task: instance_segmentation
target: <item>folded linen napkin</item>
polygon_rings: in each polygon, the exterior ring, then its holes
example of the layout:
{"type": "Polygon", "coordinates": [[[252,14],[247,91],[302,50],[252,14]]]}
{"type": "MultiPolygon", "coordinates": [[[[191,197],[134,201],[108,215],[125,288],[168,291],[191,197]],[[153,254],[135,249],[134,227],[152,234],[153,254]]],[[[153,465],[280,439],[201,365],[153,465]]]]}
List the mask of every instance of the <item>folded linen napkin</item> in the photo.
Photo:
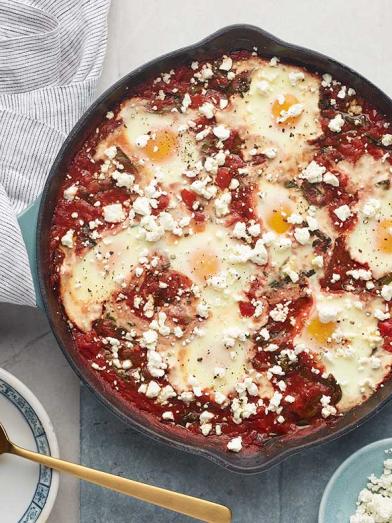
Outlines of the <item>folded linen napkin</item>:
{"type": "Polygon", "coordinates": [[[35,295],[26,251],[16,217],[40,193],[54,158],[66,136],[81,114],[92,101],[104,58],[106,43],[106,21],[110,0],[0,0],[0,302],[35,305],[35,295]]]}

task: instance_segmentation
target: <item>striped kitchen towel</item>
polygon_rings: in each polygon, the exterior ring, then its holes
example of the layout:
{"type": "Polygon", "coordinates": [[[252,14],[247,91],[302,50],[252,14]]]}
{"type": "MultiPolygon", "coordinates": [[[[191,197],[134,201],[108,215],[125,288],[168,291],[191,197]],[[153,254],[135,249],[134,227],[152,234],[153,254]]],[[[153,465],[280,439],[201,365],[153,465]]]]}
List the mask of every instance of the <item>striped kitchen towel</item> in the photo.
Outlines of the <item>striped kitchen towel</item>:
{"type": "Polygon", "coordinates": [[[110,0],[0,0],[0,302],[35,305],[35,295],[27,255],[17,221],[16,215],[35,199],[41,191],[52,162],[66,136],[81,114],[92,101],[104,58],[106,42],[106,22],[110,0]]]}

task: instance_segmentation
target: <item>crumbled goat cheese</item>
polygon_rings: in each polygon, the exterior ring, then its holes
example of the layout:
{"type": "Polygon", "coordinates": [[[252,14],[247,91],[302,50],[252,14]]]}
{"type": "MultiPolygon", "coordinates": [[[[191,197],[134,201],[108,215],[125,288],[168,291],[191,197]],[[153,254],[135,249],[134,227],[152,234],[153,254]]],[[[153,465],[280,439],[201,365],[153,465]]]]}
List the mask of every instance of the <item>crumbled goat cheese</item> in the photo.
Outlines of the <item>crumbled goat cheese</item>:
{"type": "Polygon", "coordinates": [[[218,125],[213,128],[213,134],[219,139],[223,141],[227,140],[229,138],[230,134],[230,130],[228,129],[223,125],[218,125]]]}
{"type": "Polygon", "coordinates": [[[71,248],[74,246],[73,235],[74,235],[74,231],[73,229],[69,229],[62,237],[61,240],[61,244],[66,247],[71,248]]]}
{"type": "Polygon", "coordinates": [[[144,342],[147,346],[149,345],[153,345],[157,342],[158,338],[158,334],[153,330],[148,330],[143,333],[143,338],[144,342]]]}
{"type": "Polygon", "coordinates": [[[303,222],[303,217],[296,213],[292,213],[287,219],[287,222],[293,224],[302,224],[303,222]]]}
{"type": "Polygon", "coordinates": [[[189,403],[193,401],[194,399],[194,395],[192,391],[184,391],[179,395],[179,399],[184,402],[187,403],[189,403]]]}
{"type": "Polygon", "coordinates": [[[294,236],[297,241],[302,245],[306,245],[309,242],[310,238],[309,228],[305,227],[301,228],[295,228],[294,232],[294,236]]]}
{"type": "Polygon", "coordinates": [[[327,87],[331,85],[332,81],[332,76],[328,73],[326,73],[322,75],[322,80],[321,84],[323,87],[327,87]]]}
{"type": "Polygon", "coordinates": [[[197,305],[196,310],[197,315],[201,317],[202,318],[208,318],[209,314],[209,308],[207,303],[203,301],[202,301],[197,305]]]}
{"type": "Polygon", "coordinates": [[[381,140],[382,144],[383,145],[387,147],[391,145],[392,145],[392,134],[384,134],[381,140]]]}
{"type": "Polygon", "coordinates": [[[124,221],[126,216],[122,206],[121,204],[112,204],[105,206],[102,208],[103,212],[104,220],[109,223],[118,223],[124,221]]]}
{"type": "Polygon", "coordinates": [[[283,396],[280,392],[276,391],[275,391],[271,399],[267,408],[268,411],[275,412],[279,409],[281,401],[283,397],[283,396]]]}
{"type": "Polygon", "coordinates": [[[247,332],[243,332],[239,327],[230,327],[223,331],[222,336],[223,342],[225,346],[226,347],[231,348],[235,346],[236,342],[237,339],[241,341],[245,341],[247,338],[248,334],[247,332]]]}
{"type": "Polygon", "coordinates": [[[114,145],[105,150],[104,153],[109,159],[113,160],[117,154],[117,147],[114,145]]]}
{"type": "Polygon", "coordinates": [[[209,200],[215,196],[217,192],[217,187],[213,185],[209,185],[209,182],[212,180],[208,177],[203,180],[195,180],[191,185],[192,190],[197,194],[204,197],[205,199],[209,200]]]}
{"type": "Polygon", "coordinates": [[[336,321],[338,315],[341,311],[341,309],[334,304],[326,303],[320,303],[316,306],[320,322],[325,323],[336,321]]]}
{"type": "Polygon", "coordinates": [[[158,241],[164,234],[164,228],[158,224],[155,216],[150,215],[148,216],[143,216],[140,222],[141,230],[140,228],[139,237],[143,238],[147,241],[152,242],[158,241]]]}
{"type": "Polygon", "coordinates": [[[319,224],[317,220],[311,216],[309,216],[306,218],[308,225],[308,227],[310,231],[314,231],[318,229],[319,229],[319,224]]]}
{"type": "Polygon", "coordinates": [[[131,174],[125,172],[121,172],[117,170],[116,170],[111,174],[112,178],[116,181],[116,185],[119,187],[124,187],[128,189],[131,189],[134,184],[135,180],[135,176],[131,174]]]}
{"type": "Polygon", "coordinates": [[[227,56],[224,56],[222,62],[219,67],[220,70],[226,71],[230,71],[231,67],[232,69],[233,62],[231,58],[227,56]]]}
{"type": "Polygon", "coordinates": [[[218,391],[216,391],[214,396],[215,402],[219,405],[221,405],[227,401],[227,396],[226,396],[222,393],[218,391]]]}
{"type": "Polygon", "coordinates": [[[184,333],[182,329],[178,326],[176,326],[173,331],[175,336],[178,338],[181,338],[182,337],[184,333]]]}
{"type": "Polygon", "coordinates": [[[210,119],[214,117],[214,108],[213,104],[209,102],[206,102],[199,107],[199,112],[208,119],[210,119]]]}
{"type": "Polygon", "coordinates": [[[337,97],[341,99],[344,99],[346,96],[346,88],[347,90],[346,86],[342,86],[338,93],[337,92],[337,97]]]}
{"type": "Polygon", "coordinates": [[[312,259],[312,266],[316,268],[323,268],[324,262],[323,258],[320,254],[312,259]]]}
{"type": "Polygon", "coordinates": [[[151,214],[151,209],[150,200],[147,198],[142,196],[138,196],[133,203],[133,210],[138,214],[142,216],[146,216],[151,214]]]}
{"type": "Polygon", "coordinates": [[[218,169],[218,163],[216,159],[212,157],[207,157],[205,160],[204,165],[204,169],[209,173],[216,174],[218,169]]]}
{"type": "Polygon", "coordinates": [[[141,135],[136,138],[135,143],[137,147],[142,148],[146,147],[147,144],[150,139],[150,136],[146,134],[145,135],[141,135]]]}
{"type": "Polygon", "coordinates": [[[277,155],[277,149],[272,147],[270,148],[268,148],[262,151],[262,155],[263,153],[267,158],[272,159],[274,159],[277,155]]]}
{"type": "Polygon", "coordinates": [[[147,354],[147,368],[151,375],[156,378],[163,377],[167,368],[167,364],[163,360],[162,355],[158,352],[153,350],[149,350],[147,354]]]}
{"type": "Polygon", "coordinates": [[[200,415],[199,417],[200,425],[202,425],[209,422],[214,418],[214,414],[210,412],[206,411],[203,411],[200,415]]]}
{"type": "Polygon", "coordinates": [[[372,275],[371,271],[363,269],[354,269],[356,270],[352,270],[346,271],[346,274],[353,277],[354,280],[360,280],[367,281],[372,279],[372,275]]]}
{"type": "Polygon", "coordinates": [[[270,316],[273,320],[279,322],[285,322],[288,314],[288,308],[287,306],[282,304],[283,303],[278,303],[275,307],[275,308],[270,311],[270,316]]]}
{"type": "Polygon", "coordinates": [[[162,388],[160,393],[159,396],[159,401],[162,403],[166,402],[168,400],[177,396],[176,392],[175,391],[171,385],[167,385],[162,388]]]}
{"type": "Polygon", "coordinates": [[[325,167],[318,164],[314,161],[311,161],[304,170],[300,173],[300,178],[305,179],[310,183],[317,183],[321,182],[323,178],[323,174],[327,171],[325,167]]]}
{"type": "Polygon", "coordinates": [[[297,117],[298,116],[303,113],[304,105],[302,104],[298,103],[290,106],[287,111],[283,110],[280,112],[280,116],[276,119],[278,123],[283,123],[287,121],[288,119],[297,117]]]}
{"type": "Polygon", "coordinates": [[[74,199],[77,193],[78,189],[77,185],[74,184],[64,190],[63,196],[66,200],[70,201],[74,199]]]}
{"type": "Polygon", "coordinates": [[[341,131],[344,124],[344,120],[340,113],[339,113],[329,122],[328,126],[331,131],[338,133],[341,131]]]}
{"type": "Polygon", "coordinates": [[[174,417],[173,412],[169,411],[166,411],[162,413],[162,418],[163,420],[174,421],[174,417]]]}
{"type": "Polygon", "coordinates": [[[362,208],[362,212],[365,216],[370,218],[375,216],[378,210],[380,209],[381,205],[379,201],[375,199],[371,198],[365,202],[362,208]]]}
{"type": "Polygon", "coordinates": [[[385,459],[383,474],[379,478],[372,474],[369,478],[366,488],[362,489],[358,495],[356,512],[350,516],[350,523],[388,523],[392,521],[392,459],[385,459]]]}
{"type": "Polygon", "coordinates": [[[160,385],[156,382],[154,381],[150,381],[148,385],[145,393],[147,397],[151,399],[154,398],[158,397],[159,393],[160,393],[161,389],[160,385]]]}
{"type": "Polygon", "coordinates": [[[351,216],[351,212],[350,207],[346,204],[343,205],[337,208],[333,211],[336,216],[342,221],[344,222],[351,216]]]}
{"type": "Polygon", "coordinates": [[[328,418],[329,416],[337,414],[337,410],[334,406],[330,405],[331,397],[329,396],[322,395],[320,399],[320,402],[322,406],[321,413],[323,418],[328,418]]]}
{"type": "Polygon", "coordinates": [[[305,76],[303,72],[290,72],[289,74],[289,78],[291,85],[296,86],[299,81],[303,81],[305,78],[305,76]]]}
{"type": "Polygon", "coordinates": [[[189,106],[191,105],[192,101],[190,95],[187,93],[186,92],[183,98],[181,109],[182,112],[186,112],[189,106]]]}
{"type": "Polygon", "coordinates": [[[237,437],[232,439],[227,443],[227,449],[233,452],[240,452],[242,448],[242,437],[240,436],[237,437]]]}
{"type": "Polygon", "coordinates": [[[200,141],[207,137],[208,136],[210,132],[210,128],[206,128],[204,129],[195,135],[195,137],[196,141],[200,141]]]}
{"type": "Polygon", "coordinates": [[[201,425],[200,429],[203,435],[206,436],[211,432],[212,428],[212,424],[208,423],[201,425]]]}
{"type": "Polygon", "coordinates": [[[210,66],[206,65],[204,65],[201,72],[201,76],[203,80],[207,80],[212,78],[213,76],[213,71],[210,66]]]}
{"type": "Polygon", "coordinates": [[[252,251],[251,258],[250,256],[250,261],[251,261],[257,265],[264,265],[267,263],[268,259],[268,254],[266,249],[262,240],[257,240],[257,241],[252,251]]]}
{"type": "Polygon", "coordinates": [[[327,172],[323,175],[323,179],[324,183],[337,187],[339,186],[339,179],[333,174],[329,172],[327,172]]]}
{"type": "Polygon", "coordinates": [[[255,237],[259,236],[261,233],[261,227],[259,223],[255,223],[251,225],[250,225],[247,230],[250,235],[250,236],[255,237]]]}
{"type": "Polygon", "coordinates": [[[246,224],[243,222],[236,222],[236,223],[233,230],[233,237],[238,239],[242,239],[247,237],[246,224]]]}
{"type": "Polygon", "coordinates": [[[284,267],[282,271],[282,273],[288,276],[293,283],[295,283],[299,281],[299,274],[295,271],[289,267],[284,267]]]}
{"type": "Polygon", "coordinates": [[[383,285],[382,289],[381,290],[381,295],[384,299],[386,301],[391,301],[392,299],[392,284],[387,284],[389,285],[383,285]]]}
{"type": "Polygon", "coordinates": [[[222,217],[228,214],[229,214],[230,210],[229,205],[231,201],[231,193],[229,192],[225,192],[227,193],[223,193],[220,197],[216,198],[214,202],[215,212],[218,217],[222,217]]]}

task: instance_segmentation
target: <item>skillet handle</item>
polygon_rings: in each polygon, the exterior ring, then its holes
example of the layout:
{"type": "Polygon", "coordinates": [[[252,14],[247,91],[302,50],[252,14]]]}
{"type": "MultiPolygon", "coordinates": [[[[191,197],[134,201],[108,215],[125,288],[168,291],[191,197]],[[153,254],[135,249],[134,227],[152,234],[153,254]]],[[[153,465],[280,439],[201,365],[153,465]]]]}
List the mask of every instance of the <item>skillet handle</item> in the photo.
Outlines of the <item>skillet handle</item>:
{"type": "Polygon", "coordinates": [[[40,207],[41,195],[39,195],[33,203],[28,207],[17,217],[27,251],[36,297],[36,304],[39,309],[43,310],[43,305],[39,288],[37,268],[36,247],[36,241],[37,223],[39,207],[40,207]]]}

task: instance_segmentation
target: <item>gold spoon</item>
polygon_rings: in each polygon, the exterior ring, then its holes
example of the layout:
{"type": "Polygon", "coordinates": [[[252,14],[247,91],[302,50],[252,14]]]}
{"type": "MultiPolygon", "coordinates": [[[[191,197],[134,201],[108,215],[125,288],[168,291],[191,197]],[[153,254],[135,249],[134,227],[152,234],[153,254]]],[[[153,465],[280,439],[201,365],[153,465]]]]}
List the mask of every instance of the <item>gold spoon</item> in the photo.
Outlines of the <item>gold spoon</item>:
{"type": "Polygon", "coordinates": [[[222,505],[157,487],[131,480],[62,460],[27,450],[16,445],[10,441],[4,428],[0,422],[0,454],[10,453],[62,472],[66,472],[89,482],[136,498],[192,517],[210,523],[231,523],[231,512],[229,508],[222,505]]]}

